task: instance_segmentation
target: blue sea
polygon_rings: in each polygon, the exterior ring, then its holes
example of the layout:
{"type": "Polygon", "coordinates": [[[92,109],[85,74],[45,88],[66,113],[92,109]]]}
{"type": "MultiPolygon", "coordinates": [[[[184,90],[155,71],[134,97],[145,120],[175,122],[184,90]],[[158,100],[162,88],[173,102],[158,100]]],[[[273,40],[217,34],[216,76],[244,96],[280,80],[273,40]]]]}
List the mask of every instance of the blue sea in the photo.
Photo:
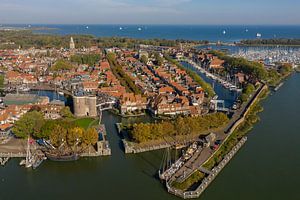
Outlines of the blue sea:
{"type": "MultiPolygon", "coordinates": [[[[103,37],[109,37],[113,36],[124,37],[148,39],[151,38],[177,39],[200,40],[231,42],[239,41],[243,39],[255,39],[258,33],[262,35],[262,38],[268,39],[273,38],[300,38],[300,26],[274,26],[268,25],[264,26],[260,25],[258,26],[252,25],[250,26],[240,25],[171,25],[57,25],[37,24],[30,27],[40,27],[55,28],[50,30],[35,31],[41,33],[46,33],[63,35],[76,34],[88,34],[103,37]]],[[[6,25],[4,26],[23,27],[28,27],[28,25],[6,25]]]]}

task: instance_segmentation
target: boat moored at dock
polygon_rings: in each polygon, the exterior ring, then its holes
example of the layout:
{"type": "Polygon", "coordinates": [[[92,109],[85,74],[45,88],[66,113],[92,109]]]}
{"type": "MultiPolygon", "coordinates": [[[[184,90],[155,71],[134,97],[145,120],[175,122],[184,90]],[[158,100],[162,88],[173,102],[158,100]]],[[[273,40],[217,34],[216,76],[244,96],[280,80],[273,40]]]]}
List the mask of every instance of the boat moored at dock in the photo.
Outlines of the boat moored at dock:
{"type": "Polygon", "coordinates": [[[79,159],[80,157],[80,155],[76,153],[64,154],[55,153],[45,152],[46,157],[50,160],[53,161],[58,161],[62,162],[71,161],[75,161],[79,159]]]}

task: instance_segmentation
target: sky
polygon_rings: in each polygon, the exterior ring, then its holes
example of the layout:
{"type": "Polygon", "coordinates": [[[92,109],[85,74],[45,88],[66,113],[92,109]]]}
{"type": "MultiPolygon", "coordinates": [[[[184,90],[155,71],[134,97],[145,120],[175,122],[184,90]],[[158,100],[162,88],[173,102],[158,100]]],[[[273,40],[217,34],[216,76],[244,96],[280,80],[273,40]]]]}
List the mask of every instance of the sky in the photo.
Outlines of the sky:
{"type": "Polygon", "coordinates": [[[300,25],[300,0],[0,0],[0,24],[98,24],[199,24],[204,25],[237,24],[242,25],[247,24],[267,24],[271,25],[278,24],[294,25],[295,24],[300,25]]]}

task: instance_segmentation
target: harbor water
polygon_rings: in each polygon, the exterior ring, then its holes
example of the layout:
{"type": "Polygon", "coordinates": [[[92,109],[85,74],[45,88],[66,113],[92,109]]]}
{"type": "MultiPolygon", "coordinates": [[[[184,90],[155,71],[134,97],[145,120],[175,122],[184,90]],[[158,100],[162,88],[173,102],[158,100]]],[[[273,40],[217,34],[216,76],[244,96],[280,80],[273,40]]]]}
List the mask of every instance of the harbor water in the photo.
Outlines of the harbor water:
{"type": "MultiPolygon", "coordinates": [[[[103,118],[112,150],[112,156],[99,158],[84,158],[75,162],[61,163],[46,161],[37,170],[30,170],[20,167],[17,159],[10,160],[5,167],[0,167],[0,200],[12,200],[25,199],[36,200],[41,199],[45,200],[64,199],[78,200],[87,198],[92,199],[127,200],[135,199],[154,200],[174,200],[179,199],[167,193],[164,187],[157,178],[157,171],[161,163],[163,151],[151,152],[133,155],[125,155],[122,149],[121,142],[115,127],[115,123],[120,122],[120,118],[106,111],[103,118]]],[[[201,196],[199,200],[214,200],[218,199],[229,200],[241,199],[246,200],[263,200],[267,199],[278,200],[286,199],[291,200],[299,200],[300,174],[299,170],[300,164],[300,127],[299,118],[300,108],[298,104],[300,100],[300,74],[294,74],[279,90],[263,102],[264,112],[260,114],[261,120],[249,134],[247,143],[224,169],[216,179],[201,196]]]]}
{"type": "Polygon", "coordinates": [[[233,91],[229,91],[231,90],[227,89],[220,83],[216,80],[214,80],[208,77],[197,69],[194,66],[187,62],[181,62],[182,65],[187,68],[192,70],[198,74],[204,81],[212,85],[216,94],[217,95],[219,100],[224,100],[225,107],[231,109],[233,105],[237,100],[239,96],[239,92],[233,91]]]}

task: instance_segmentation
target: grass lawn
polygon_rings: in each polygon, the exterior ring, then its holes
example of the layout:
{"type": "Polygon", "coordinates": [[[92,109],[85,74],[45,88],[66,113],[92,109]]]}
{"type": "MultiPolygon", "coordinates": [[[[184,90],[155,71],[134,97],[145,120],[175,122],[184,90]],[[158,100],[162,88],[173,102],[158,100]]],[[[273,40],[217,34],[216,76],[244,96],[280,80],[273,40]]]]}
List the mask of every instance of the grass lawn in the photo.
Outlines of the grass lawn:
{"type": "Polygon", "coordinates": [[[203,179],[204,179],[205,176],[206,175],[201,172],[197,170],[197,171],[194,172],[191,176],[181,183],[175,182],[172,183],[172,186],[178,189],[185,191],[189,189],[192,185],[197,183],[203,179]]]}
{"type": "Polygon", "coordinates": [[[97,124],[93,122],[96,121],[94,118],[80,118],[82,119],[77,119],[73,122],[80,127],[85,129],[89,128],[90,125],[95,124],[97,124]]]}

